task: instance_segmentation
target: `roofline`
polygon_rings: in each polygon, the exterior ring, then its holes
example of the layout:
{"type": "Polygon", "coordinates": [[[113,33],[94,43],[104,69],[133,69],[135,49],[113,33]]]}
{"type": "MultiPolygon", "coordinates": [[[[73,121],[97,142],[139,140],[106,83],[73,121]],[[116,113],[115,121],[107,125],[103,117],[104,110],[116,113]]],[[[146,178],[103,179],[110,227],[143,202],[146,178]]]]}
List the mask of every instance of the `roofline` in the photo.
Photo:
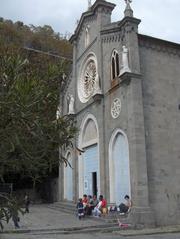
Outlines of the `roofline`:
{"type": "Polygon", "coordinates": [[[75,33],[71,36],[69,40],[71,44],[75,39],[76,39],[79,32],[82,24],[85,18],[93,15],[95,11],[98,6],[105,6],[111,9],[111,11],[113,10],[116,5],[117,4],[109,3],[111,2],[107,2],[104,0],[96,0],[94,4],[91,6],[90,10],[87,11],[83,13],[82,14],[78,24],[75,30],[75,33]]]}
{"type": "Polygon", "coordinates": [[[138,32],[138,38],[139,40],[143,39],[141,40],[145,39],[159,43],[163,43],[163,44],[178,48],[180,49],[180,43],[173,42],[166,40],[158,38],[155,37],[142,34],[139,34],[138,32]]]}

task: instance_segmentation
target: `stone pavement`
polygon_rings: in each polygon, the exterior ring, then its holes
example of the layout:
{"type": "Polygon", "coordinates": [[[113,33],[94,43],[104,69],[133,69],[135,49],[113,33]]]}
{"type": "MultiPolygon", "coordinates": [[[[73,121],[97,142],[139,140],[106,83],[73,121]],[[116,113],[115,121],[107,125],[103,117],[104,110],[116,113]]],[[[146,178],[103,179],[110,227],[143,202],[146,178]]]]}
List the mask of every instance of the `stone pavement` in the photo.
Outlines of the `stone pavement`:
{"type": "Polygon", "coordinates": [[[115,237],[120,238],[126,236],[126,237],[131,236],[152,235],[166,233],[176,233],[180,232],[180,225],[174,226],[163,227],[153,228],[144,228],[140,230],[128,229],[120,229],[116,223],[112,224],[108,224],[104,221],[100,219],[94,218],[87,218],[80,220],[77,218],[75,214],[71,214],[50,208],[48,204],[42,204],[38,205],[32,205],[30,208],[30,213],[24,214],[26,215],[21,215],[20,223],[20,229],[15,229],[12,221],[8,224],[4,224],[4,235],[15,233],[17,235],[18,233],[20,238],[20,234],[27,233],[35,235],[35,234],[40,235],[44,235],[42,238],[44,239],[47,234],[65,235],[68,234],[74,235],[79,233],[80,234],[85,234],[100,233],[104,232],[109,233],[115,237]]]}
{"type": "MultiPolygon", "coordinates": [[[[46,229],[53,230],[51,229],[77,228],[93,226],[102,225],[105,223],[100,220],[94,220],[86,218],[81,220],[78,219],[75,214],[70,214],[57,210],[51,209],[48,204],[41,204],[39,205],[34,205],[30,206],[30,213],[27,213],[23,215],[20,214],[20,224],[19,222],[20,227],[19,231],[21,230],[25,231],[26,230],[42,230],[46,229]]],[[[15,231],[14,226],[12,221],[11,220],[9,224],[4,224],[4,232],[11,231],[15,231]]]]}

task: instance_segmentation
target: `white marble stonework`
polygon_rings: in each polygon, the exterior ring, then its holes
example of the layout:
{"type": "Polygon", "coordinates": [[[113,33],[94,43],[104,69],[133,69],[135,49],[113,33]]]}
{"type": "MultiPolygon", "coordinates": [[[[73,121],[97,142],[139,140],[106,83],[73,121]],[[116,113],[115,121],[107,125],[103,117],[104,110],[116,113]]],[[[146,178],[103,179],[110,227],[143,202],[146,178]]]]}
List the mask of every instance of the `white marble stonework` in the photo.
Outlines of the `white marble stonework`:
{"type": "Polygon", "coordinates": [[[121,102],[119,98],[115,98],[117,99],[114,99],[111,105],[111,115],[113,119],[114,117],[114,119],[118,117],[120,115],[121,109],[121,102]]]}

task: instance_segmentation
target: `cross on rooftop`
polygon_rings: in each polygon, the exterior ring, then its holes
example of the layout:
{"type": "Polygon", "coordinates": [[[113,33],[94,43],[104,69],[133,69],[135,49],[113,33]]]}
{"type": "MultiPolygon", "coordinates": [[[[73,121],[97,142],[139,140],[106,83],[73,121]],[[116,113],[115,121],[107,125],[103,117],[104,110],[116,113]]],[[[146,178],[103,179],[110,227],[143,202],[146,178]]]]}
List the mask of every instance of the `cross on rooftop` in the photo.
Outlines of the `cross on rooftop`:
{"type": "Polygon", "coordinates": [[[130,4],[132,1],[133,0],[125,0],[126,4],[130,4]]]}
{"type": "Polygon", "coordinates": [[[91,5],[91,0],[88,0],[88,9],[91,8],[92,4],[91,5]]]}

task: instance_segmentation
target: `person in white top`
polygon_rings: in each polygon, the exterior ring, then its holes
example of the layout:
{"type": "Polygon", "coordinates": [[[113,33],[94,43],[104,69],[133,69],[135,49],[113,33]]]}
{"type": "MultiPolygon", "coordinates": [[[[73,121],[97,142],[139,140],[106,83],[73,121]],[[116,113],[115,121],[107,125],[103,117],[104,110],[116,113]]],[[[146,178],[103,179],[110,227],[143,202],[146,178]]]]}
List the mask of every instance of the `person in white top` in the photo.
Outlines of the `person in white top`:
{"type": "Polygon", "coordinates": [[[125,214],[126,213],[127,213],[132,206],[132,203],[129,196],[127,195],[125,195],[124,200],[125,198],[125,202],[120,204],[119,206],[120,212],[121,213],[125,214]]]}

